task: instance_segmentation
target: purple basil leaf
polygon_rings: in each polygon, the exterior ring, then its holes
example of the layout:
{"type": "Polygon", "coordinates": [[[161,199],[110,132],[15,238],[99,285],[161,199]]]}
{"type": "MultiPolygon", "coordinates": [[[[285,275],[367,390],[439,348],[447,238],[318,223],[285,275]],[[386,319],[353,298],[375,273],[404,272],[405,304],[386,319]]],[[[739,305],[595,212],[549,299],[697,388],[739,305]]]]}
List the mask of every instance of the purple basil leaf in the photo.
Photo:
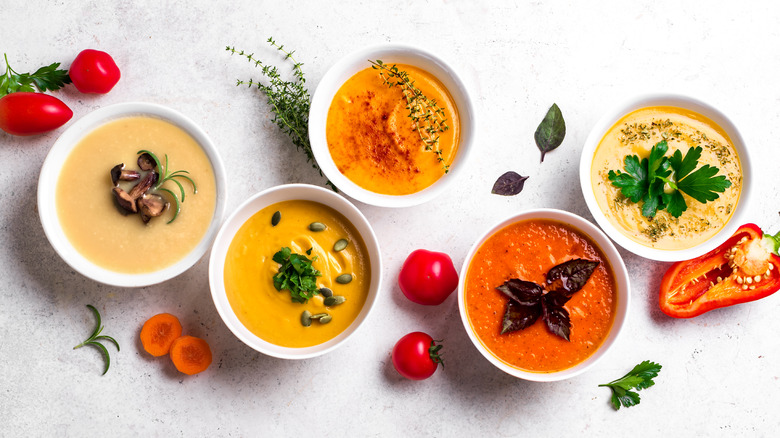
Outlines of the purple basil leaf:
{"type": "Polygon", "coordinates": [[[519,194],[523,189],[525,181],[530,177],[526,176],[522,176],[517,173],[512,171],[508,171],[499,177],[494,184],[491,193],[504,196],[513,196],[519,194]]]}
{"type": "Polygon", "coordinates": [[[524,329],[534,324],[541,314],[542,312],[542,306],[538,304],[531,306],[521,305],[511,300],[507,302],[507,306],[503,321],[501,334],[504,334],[524,329]]]}
{"type": "Polygon", "coordinates": [[[563,307],[563,303],[567,302],[570,297],[560,292],[554,291],[546,294],[542,300],[542,317],[547,326],[548,330],[552,333],[568,341],[570,335],[571,323],[568,311],[563,307]]]}
{"type": "Polygon", "coordinates": [[[583,259],[574,259],[558,265],[550,269],[546,275],[546,282],[550,290],[563,292],[569,296],[578,291],[583,287],[599,264],[599,261],[591,261],[583,259]],[[560,283],[554,284],[559,279],[560,283]]]}
{"type": "Polygon", "coordinates": [[[533,306],[538,305],[543,294],[543,288],[533,282],[516,279],[510,279],[496,289],[520,305],[527,306],[533,306]]]}

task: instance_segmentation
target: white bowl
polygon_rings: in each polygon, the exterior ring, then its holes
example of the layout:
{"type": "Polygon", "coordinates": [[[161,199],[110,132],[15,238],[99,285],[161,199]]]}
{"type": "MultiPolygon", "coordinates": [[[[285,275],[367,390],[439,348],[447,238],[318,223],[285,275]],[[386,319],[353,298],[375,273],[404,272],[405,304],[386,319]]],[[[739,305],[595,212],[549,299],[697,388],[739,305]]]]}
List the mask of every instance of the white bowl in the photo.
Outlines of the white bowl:
{"type": "Polygon", "coordinates": [[[239,206],[226,221],[218,233],[211,252],[209,264],[209,279],[212,296],[218,312],[225,323],[235,336],[251,348],[270,356],[286,359],[304,359],[322,355],[335,349],[348,340],[365,321],[372,309],[379,293],[382,277],[382,262],[378,240],[365,216],[353,205],[343,197],[328,189],[306,184],[289,184],[271,188],[256,194],[239,206]],[[254,334],[241,323],[229,303],[224,284],[224,267],[228,249],[235,235],[242,225],[257,212],[270,205],[287,200],[304,200],[317,202],[333,208],[349,220],[365,243],[370,261],[371,277],[368,294],[364,305],[357,317],[348,328],[332,339],[314,346],[299,348],[283,347],[269,342],[254,334]]]}
{"type": "Polygon", "coordinates": [[[463,82],[452,67],[434,54],[413,46],[397,44],[385,44],[358,50],[344,57],[329,69],[316,88],[310,108],[309,123],[309,134],[311,146],[316,160],[325,176],[347,195],[366,204],[384,207],[405,207],[417,205],[433,199],[450,186],[466,172],[465,166],[473,148],[476,129],[475,112],[472,101],[463,82]],[[460,121],[460,141],[457,153],[448,173],[430,186],[416,193],[405,195],[391,195],[381,194],[364,189],[343,175],[336,166],[329,152],[326,134],[327,115],[335,94],[346,81],[358,72],[371,67],[368,61],[379,59],[388,64],[402,63],[416,66],[432,74],[447,88],[458,109],[460,121]]]}
{"type": "Polygon", "coordinates": [[[628,273],[624,263],[616,248],[605,234],[595,226],[581,217],[565,211],[553,209],[534,209],[511,216],[493,226],[481,236],[471,248],[461,269],[458,290],[458,304],[462,322],[471,341],[485,358],[498,368],[511,375],[525,380],[543,382],[557,381],[577,376],[593,366],[606,355],[619,336],[627,316],[630,302],[630,287],[628,273]],[[567,224],[589,237],[600,249],[611,265],[616,284],[617,304],[613,324],[607,337],[595,353],[582,362],[571,368],[554,372],[536,372],[526,371],[507,364],[489,352],[472,329],[465,307],[465,285],[469,266],[476,252],[489,237],[509,225],[531,219],[545,219],[567,224]]]}
{"type": "Polygon", "coordinates": [[[744,223],[752,188],[752,167],[749,152],[741,134],[733,122],[724,114],[713,106],[694,98],[682,95],[654,93],[633,97],[612,108],[596,123],[586,140],[582,152],[579,171],[581,188],[588,208],[598,224],[613,240],[628,251],[648,259],[660,261],[677,261],[691,259],[711,251],[733,234],[740,224],[744,223]],[[590,177],[593,157],[596,149],[606,132],[621,118],[632,111],[651,106],[671,106],[691,110],[709,118],[727,133],[739,155],[743,177],[741,194],[735,210],[730,219],[719,232],[706,241],[693,247],[677,250],[656,249],[641,244],[629,238],[610,222],[600,208],[594,195],[590,177]]]}
{"type": "Polygon", "coordinates": [[[216,148],[206,133],[188,117],[170,108],[152,103],[135,102],[111,105],[91,112],[70,126],[55,142],[44,161],[38,181],[38,211],[45,235],[55,250],[65,262],[82,275],[104,284],[121,287],[141,287],[159,283],[179,275],[194,265],[208,250],[217,232],[224,212],[226,200],[226,188],[224,167],[216,148]],[[88,134],[98,127],[114,120],[134,116],[146,116],[161,119],[176,125],[196,140],[209,159],[214,173],[217,193],[214,213],[208,229],[196,247],[176,263],[158,271],[139,274],[131,274],[112,271],[97,265],[80,254],[66,237],[58,217],[55,200],[56,188],[63,164],[75,146],[88,134]]]}

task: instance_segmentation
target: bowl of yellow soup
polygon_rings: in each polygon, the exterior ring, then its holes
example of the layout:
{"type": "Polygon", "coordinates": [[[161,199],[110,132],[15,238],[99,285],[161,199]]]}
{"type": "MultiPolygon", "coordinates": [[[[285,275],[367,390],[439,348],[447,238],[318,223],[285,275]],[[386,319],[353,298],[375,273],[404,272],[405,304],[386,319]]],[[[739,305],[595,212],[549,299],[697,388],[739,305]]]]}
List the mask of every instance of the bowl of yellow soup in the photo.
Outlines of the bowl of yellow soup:
{"type": "Polygon", "coordinates": [[[222,319],[235,336],[252,348],[270,356],[287,359],[304,359],[327,353],[341,345],[356,332],[368,317],[379,293],[382,277],[382,264],[378,241],[370,224],[358,209],[343,197],[330,190],[303,184],[291,184],[274,187],[256,194],[237,208],[220,229],[211,252],[209,268],[209,280],[213,300],[222,319]]]}
{"type": "Polygon", "coordinates": [[[645,258],[661,261],[677,261],[693,258],[712,250],[729,236],[743,223],[752,187],[752,170],[749,151],[736,125],[721,111],[709,104],[688,96],[669,94],[649,94],[632,98],[612,108],[596,124],[585,142],[580,163],[580,180],[582,191],[590,212],[604,231],[620,246],[645,258]]]}
{"type": "Polygon", "coordinates": [[[101,283],[122,287],[140,287],[159,283],[179,275],[197,262],[208,250],[218,230],[225,206],[225,174],[221,158],[209,137],[194,121],[177,111],[161,105],[140,102],[116,104],[91,112],[69,127],[54,143],[43,164],[38,183],[38,211],[45,235],[61,258],[79,273],[101,283]],[[144,161],[145,171],[138,166],[142,149],[156,156],[158,162],[144,161]],[[125,206],[120,205],[120,193],[125,206]]]}
{"type": "Polygon", "coordinates": [[[475,113],[472,101],[464,84],[454,69],[438,56],[416,47],[398,44],[386,44],[362,49],[347,55],[330,68],[318,85],[312,100],[309,118],[309,136],[314,156],[323,173],[344,193],[355,199],[368,204],[386,207],[405,207],[423,203],[439,195],[466,171],[466,164],[473,148],[475,132],[475,113]]]}

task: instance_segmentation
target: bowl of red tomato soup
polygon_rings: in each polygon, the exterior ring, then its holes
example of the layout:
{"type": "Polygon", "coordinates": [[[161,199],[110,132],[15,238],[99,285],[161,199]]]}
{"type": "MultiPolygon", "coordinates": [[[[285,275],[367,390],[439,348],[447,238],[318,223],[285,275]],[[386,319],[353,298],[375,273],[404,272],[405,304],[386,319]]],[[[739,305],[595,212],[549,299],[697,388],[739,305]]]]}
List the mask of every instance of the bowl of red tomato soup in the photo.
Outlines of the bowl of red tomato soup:
{"type": "Polygon", "coordinates": [[[630,295],[628,275],[624,262],[610,240],[593,224],[572,213],[553,209],[535,209],[516,214],[490,227],[472,246],[461,269],[458,293],[458,303],[462,321],[471,340],[482,355],[496,367],[513,376],[532,381],[557,381],[576,376],[590,368],[607,353],[618,337],[627,315],[630,295]]]}

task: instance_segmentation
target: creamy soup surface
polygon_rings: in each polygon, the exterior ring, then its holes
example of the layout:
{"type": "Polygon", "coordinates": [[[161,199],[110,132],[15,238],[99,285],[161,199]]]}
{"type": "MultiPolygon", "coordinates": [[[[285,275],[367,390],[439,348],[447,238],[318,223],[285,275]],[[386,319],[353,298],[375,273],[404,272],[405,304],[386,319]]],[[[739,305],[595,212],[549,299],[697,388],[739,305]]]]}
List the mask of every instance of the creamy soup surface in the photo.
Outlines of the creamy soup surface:
{"type": "MultiPolygon", "coordinates": [[[[68,156],[58,179],[55,198],[59,220],[68,239],[80,254],[94,263],[111,271],[134,274],[156,271],[174,264],[195,248],[207,231],[215,211],[216,199],[216,183],[210,160],[195,139],[174,124],[157,118],[138,116],[114,120],[99,127],[84,137],[68,156]],[[197,195],[189,182],[181,180],[186,195],[177,218],[171,224],[166,223],[173,217],[174,204],[160,216],[144,224],[138,214],[123,215],[114,203],[110,170],[117,164],[124,163],[126,169],[138,170],[137,152],[143,149],[151,151],[164,162],[166,153],[171,171],[187,170],[197,186],[197,195]]],[[[178,186],[169,181],[162,186],[176,192],[180,192],[178,186]]],[[[129,191],[136,182],[122,182],[119,186],[129,191]]]]}
{"type": "Polygon", "coordinates": [[[593,191],[600,208],[610,222],[629,238],[643,245],[657,249],[672,250],[691,248],[706,241],[720,231],[730,219],[739,201],[742,187],[742,171],[739,157],[727,133],[713,121],[702,115],[686,109],[674,107],[646,107],[627,114],[606,132],[595,152],[591,172],[591,182],[593,191]],[[690,148],[700,146],[703,150],[698,167],[708,164],[719,169],[718,175],[725,175],[732,185],[714,201],[701,203],[683,193],[688,209],[677,219],[664,210],[659,210],[653,219],[641,215],[641,203],[634,203],[622,195],[619,188],[612,185],[608,178],[609,170],[624,170],[626,155],[636,155],[641,159],[648,158],[652,146],[665,139],[668,144],[667,157],[679,149],[684,156],[690,148]]]}
{"type": "Polygon", "coordinates": [[[388,87],[375,69],[369,68],[359,72],[345,82],[334,97],[328,112],[326,132],[329,151],[339,171],[356,184],[365,189],[378,193],[392,195],[405,195],[418,192],[433,184],[445,175],[445,167],[452,163],[457,153],[460,135],[460,125],[458,111],[452,98],[442,83],[430,73],[410,65],[399,64],[397,68],[407,72],[417,88],[427,97],[436,101],[439,107],[443,108],[448,128],[439,135],[440,156],[427,148],[408,113],[407,100],[399,86],[388,87]]]}
{"type": "Polygon", "coordinates": [[[237,317],[248,330],[266,341],[280,346],[296,348],[313,346],[328,341],[346,330],[359,315],[366,300],[371,282],[371,268],[365,244],[349,220],[332,208],[312,201],[294,200],[273,204],[256,213],[243,224],[231,242],[226,257],[224,271],[224,284],[228,300],[237,317]],[[305,303],[294,302],[288,289],[275,289],[273,277],[279,272],[280,264],[273,260],[274,254],[285,247],[312,260],[312,267],[322,274],[316,278],[317,288],[329,288],[335,296],[345,297],[345,302],[337,305],[326,305],[323,295],[317,294],[305,303]],[[301,314],[307,310],[313,315],[326,313],[333,319],[324,324],[314,320],[309,327],[301,324],[301,314]],[[308,227],[313,222],[324,223],[327,228],[323,231],[312,232],[308,227]],[[348,243],[344,250],[334,251],[335,243],[344,238],[348,243]],[[351,275],[352,280],[345,284],[338,283],[335,278],[345,274],[351,275]],[[281,218],[276,226],[272,225],[272,218],[278,210],[281,218]]]}

